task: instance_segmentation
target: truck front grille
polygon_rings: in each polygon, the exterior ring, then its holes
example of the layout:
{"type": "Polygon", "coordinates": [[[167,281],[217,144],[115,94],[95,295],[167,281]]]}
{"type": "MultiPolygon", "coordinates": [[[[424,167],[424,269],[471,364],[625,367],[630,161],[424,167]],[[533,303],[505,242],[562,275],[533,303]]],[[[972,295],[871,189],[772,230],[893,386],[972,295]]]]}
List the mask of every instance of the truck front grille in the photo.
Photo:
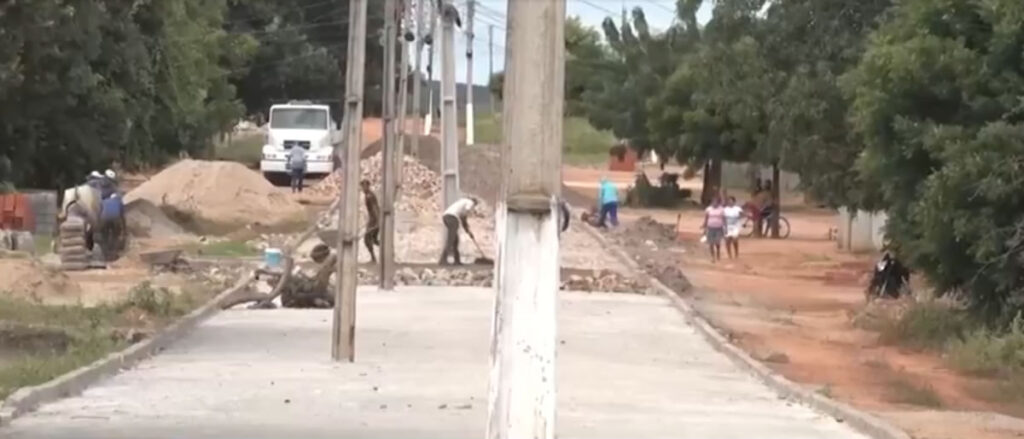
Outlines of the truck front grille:
{"type": "Polygon", "coordinates": [[[307,150],[309,150],[312,144],[308,141],[284,140],[283,145],[284,149],[290,149],[296,146],[299,146],[307,150]]]}

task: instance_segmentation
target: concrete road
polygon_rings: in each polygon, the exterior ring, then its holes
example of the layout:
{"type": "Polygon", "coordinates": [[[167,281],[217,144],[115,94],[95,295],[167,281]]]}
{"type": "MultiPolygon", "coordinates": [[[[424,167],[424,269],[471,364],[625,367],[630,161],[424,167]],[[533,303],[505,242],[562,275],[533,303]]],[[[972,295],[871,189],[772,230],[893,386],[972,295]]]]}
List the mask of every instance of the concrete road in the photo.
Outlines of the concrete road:
{"type": "MultiPolygon", "coordinates": [[[[89,439],[142,438],[478,438],[484,436],[492,292],[486,288],[409,287],[394,293],[360,290],[356,364],[334,364],[329,359],[331,312],[307,310],[227,311],[216,316],[167,351],[87,390],[83,395],[47,405],[0,431],[0,437],[89,439]]],[[[560,301],[558,433],[560,438],[742,438],[777,439],[861,437],[844,424],[782,399],[711,348],[663,298],[626,295],[563,293],[560,301]]]]}

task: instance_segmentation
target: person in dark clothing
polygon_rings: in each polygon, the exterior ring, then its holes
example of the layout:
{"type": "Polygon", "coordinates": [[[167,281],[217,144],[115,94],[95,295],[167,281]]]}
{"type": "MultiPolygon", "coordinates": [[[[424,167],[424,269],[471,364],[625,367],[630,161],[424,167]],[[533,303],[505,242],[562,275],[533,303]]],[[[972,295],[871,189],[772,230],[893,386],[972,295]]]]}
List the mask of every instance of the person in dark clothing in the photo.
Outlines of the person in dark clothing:
{"type": "Polygon", "coordinates": [[[364,244],[369,252],[372,262],[376,263],[375,246],[380,246],[379,238],[380,210],[378,200],[371,188],[371,183],[367,180],[362,180],[360,186],[364,195],[364,199],[368,217],[366,229],[364,235],[364,244]]]}
{"type": "Polygon", "coordinates": [[[123,202],[118,194],[114,193],[108,198],[101,202],[99,234],[103,253],[107,261],[115,260],[118,253],[122,248],[122,240],[125,224],[123,202]]]}
{"type": "Polygon", "coordinates": [[[291,187],[292,193],[302,193],[304,184],[303,182],[306,169],[307,153],[305,149],[299,146],[295,146],[289,149],[287,167],[291,176],[291,187]]]}
{"type": "Polygon", "coordinates": [[[456,201],[443,212],[442,221],[446,229],[446,236],[444,248],[440,258],[439,264],[444,265],[449,265],[448,259],[450,255],[454,260],[454,265],[461,265],[461,260],[459,250],[459,225],[461,224],[463,228],[470,238],[475,240],[475,237],[471,231],[468,224],[468,216],[471,214],[478,203],[477,199],[472,197],[465,197],[456,201]]]}

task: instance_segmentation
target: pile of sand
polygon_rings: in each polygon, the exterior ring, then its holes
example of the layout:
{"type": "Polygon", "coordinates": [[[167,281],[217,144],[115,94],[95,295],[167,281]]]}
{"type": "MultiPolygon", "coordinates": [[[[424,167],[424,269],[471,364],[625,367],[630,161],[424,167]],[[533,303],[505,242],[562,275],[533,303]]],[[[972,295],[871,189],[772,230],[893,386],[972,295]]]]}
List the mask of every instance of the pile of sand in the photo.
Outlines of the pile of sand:
{"type": "Polygon", "coordinates": [[[145,199],[136,199],[125,207],[125,218],[129,232],[133,237],[154,238],[163,238],[177,236],[188,235],[187,231],[179,224],[170,219],[161,209],[151,202],[145,199]]]}
{"type": "Polygon", "coordinates": [[[142,199],[149,201],[186,228],[204,234],[214,234],[230,232],[246,226],[257,225],[274,228],[306,221],[306,215],[303,207],[287,196],[285,192],[273,186],[259,174],[238,163],[218,161],[183,160],[164,170],[125,196],[126,204],[142,199]]]}
{"type": "Polygon", "coordinates": [[[25,259],[0,259],[0,279],[4,279],[0,287],[0,293],[13,295],[15,297],[40,300],[57,297],[76,296],[81,292],[80,286],[59,270],[47,268],[40,261],[25,259]]]}

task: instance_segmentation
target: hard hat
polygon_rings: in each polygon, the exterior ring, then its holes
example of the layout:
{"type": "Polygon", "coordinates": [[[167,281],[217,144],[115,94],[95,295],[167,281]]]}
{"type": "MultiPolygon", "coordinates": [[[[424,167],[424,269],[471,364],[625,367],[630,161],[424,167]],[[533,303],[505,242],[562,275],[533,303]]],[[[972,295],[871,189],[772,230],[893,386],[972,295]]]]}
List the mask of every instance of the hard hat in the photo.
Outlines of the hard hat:
{"type": "Polygon", "coordinates": [[[109,169],[108,168],[105,172],[105,176],[110,179],[116,179],[116,174],[113,170],[109,169]]]}
{"type": "Polygon", "coordinates": [[[91,178],[99,178],[103,176],[99,173],[100,172],[93,170],[89,176],[91,178]]]}

